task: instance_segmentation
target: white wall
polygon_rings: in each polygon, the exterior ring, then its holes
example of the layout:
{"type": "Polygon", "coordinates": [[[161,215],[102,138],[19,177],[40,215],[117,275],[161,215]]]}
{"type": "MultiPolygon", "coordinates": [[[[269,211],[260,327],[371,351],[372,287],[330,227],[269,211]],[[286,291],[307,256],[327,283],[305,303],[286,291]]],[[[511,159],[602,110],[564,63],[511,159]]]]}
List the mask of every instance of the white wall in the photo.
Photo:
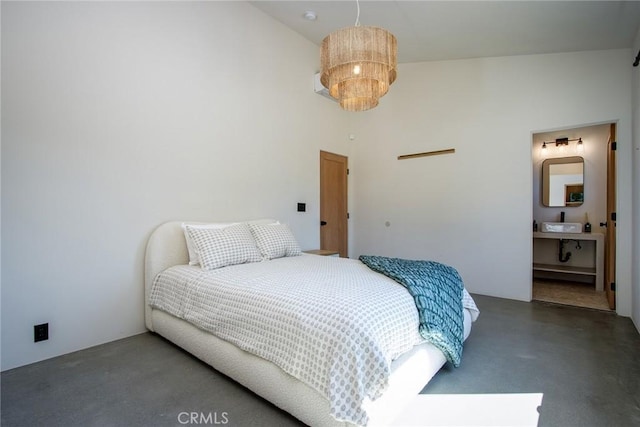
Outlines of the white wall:
{"type": "MultiPolygon", "coordinates": [[[[632,236],[633,234],[633,249],[632,253],[633,265],[633,274],[632,278],[633,288],[633,310],[632,317],[639,332],[640,332],[640,223],[637,218],[640,218],[640,65],[632,69],[633,82],[632,86],[633,132],[633,186],[634,190],[633,195],[633,213],[632,218],[634,218],[632,236]]],[[[634,41],[631,57],[635,58],[640,49],[640,28],[639,28],[634,41]]]]}
{"type": "Polygon", "coordinates": [[[356,157],[358,166],[352,178],[357,186],[354,255],[369,253],[422,259],[429,258],[457,266],[470,292],[529,301],[531,296],[532,227],[532,134],[544,130],[565,129],[594,123],[617,122],[620,142],[618,194],[619,202],[618,314],[630,315],[631,265],[631,113],[629,49],[618,50],[418,63],[399,65],[398,80],[377,108],[356,117],[356,157]],[[398,161],[396,156],[455,147],[455,154],[398,161]]]}
{"type": "Polygon", "coordinates": [[[2,370],[143,332],[143,259],[146,240],[153,229],[166,220],[220,220],[274,217],[290,223],[303,248],[319,247],[319,153],[322,149],[350,156],[345,116],[335,104],[312,92],[312,79],[320,61],[317,47],[247,4],[238,2],[142,2],[2,2],[2,370]],[[33,324],[50,323],[50,340],[33,344],[33,324]],[[296,213],[296,202],[307,202],[307,213],[296,213]]]}

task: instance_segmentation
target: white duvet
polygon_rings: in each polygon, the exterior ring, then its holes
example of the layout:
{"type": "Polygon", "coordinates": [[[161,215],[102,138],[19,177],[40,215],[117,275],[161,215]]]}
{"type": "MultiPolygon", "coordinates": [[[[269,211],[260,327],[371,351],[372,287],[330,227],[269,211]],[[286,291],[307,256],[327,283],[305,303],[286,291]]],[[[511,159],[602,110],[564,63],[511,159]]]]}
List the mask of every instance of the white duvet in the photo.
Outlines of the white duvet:
{"type": "MultiPolygon", "coordinates": [[[[341,258],[305,255],[255,263],[237,265],[210,271],[188,265],[171,267],[156,277],[150,298],[150,305],[191,323],[249,352],[272,362],[289,374],[317,390],[329,400],[332,414],[336,419],[366,426],[368,416],[361,406],[366,397],[374,401],[386,388],[392,360],[425,340],[418,333],[418,314],[412,297],[403,286],[386,277],[371,270],[359,261],[341,258]]],[[[464,306],[470,309],[473,320],[477,315],[477,308],[465,290],[464,306]]]]}

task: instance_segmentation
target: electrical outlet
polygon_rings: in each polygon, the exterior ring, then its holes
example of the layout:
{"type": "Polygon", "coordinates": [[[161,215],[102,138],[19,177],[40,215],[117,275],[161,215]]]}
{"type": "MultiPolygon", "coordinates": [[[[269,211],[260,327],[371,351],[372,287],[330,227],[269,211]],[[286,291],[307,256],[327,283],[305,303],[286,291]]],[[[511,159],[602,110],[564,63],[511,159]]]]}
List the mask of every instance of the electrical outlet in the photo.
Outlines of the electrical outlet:
{"type": "Polygon", "coordinates": [[[34,325],[34,342],[45,341],[43,340],[48,340],[49,336],[48,330],[49,324],[47,323],[43,323],[45,324],[34,325]]]}

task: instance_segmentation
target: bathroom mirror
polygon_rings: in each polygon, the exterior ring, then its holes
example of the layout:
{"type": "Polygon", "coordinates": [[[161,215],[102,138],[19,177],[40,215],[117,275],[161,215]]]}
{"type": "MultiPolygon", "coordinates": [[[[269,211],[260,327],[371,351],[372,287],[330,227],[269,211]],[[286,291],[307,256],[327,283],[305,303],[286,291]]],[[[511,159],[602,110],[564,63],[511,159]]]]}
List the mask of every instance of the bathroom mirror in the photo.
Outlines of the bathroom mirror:
{"type": "Polygon", "coordinates": [[[575,157],[555,158],[544,160],[542,166],[542,205],[549,207],[564,207],[579,206],[583,204],[584,200],[584,161],[582,157],[576,156],[575,157]]]}

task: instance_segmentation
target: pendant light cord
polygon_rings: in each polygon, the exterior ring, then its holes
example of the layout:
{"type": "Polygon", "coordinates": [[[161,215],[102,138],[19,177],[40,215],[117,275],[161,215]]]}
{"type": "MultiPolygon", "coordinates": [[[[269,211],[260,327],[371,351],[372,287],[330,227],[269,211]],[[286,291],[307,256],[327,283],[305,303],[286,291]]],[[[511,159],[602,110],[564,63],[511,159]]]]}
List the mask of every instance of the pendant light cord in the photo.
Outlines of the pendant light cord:
{"type": "Polygon", "coordinates": [[[356,21],[354,25],[357,26],[361,25],[360,24],[359,19],[360,15],[360,11],[359,0],[356,0],[357,8],[357,14],[356,21]]]}

